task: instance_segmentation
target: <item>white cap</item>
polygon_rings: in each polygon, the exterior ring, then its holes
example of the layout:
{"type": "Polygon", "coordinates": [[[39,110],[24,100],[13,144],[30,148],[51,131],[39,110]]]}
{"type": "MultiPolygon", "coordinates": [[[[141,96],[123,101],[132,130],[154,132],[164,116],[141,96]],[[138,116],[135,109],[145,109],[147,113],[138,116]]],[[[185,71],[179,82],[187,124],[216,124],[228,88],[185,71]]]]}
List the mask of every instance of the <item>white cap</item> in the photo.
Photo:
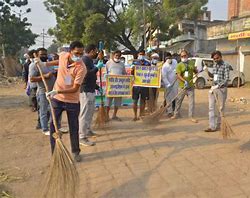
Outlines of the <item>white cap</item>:
{"type": "Polygon", "coordinates": [[[159,55],[157,53],[153,53],[151,56],[151,58],[155,57],[153,58],[159,58],[159,55]]]}
{"type": "Polygon", "coordinates": [[[24,58],[28,59],[29,57],[29,56],[26,52],[24,55],[24,58]]]}

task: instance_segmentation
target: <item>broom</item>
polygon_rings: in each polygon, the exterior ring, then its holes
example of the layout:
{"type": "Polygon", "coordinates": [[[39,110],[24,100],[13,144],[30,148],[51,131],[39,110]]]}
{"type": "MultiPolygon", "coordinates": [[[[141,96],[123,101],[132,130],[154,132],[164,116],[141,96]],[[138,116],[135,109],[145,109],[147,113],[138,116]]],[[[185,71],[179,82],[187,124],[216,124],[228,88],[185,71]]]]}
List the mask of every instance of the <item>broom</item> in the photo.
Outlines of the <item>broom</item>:
{"type": "MultiPolygon", "coordinates": [[[[41,197],[46,198],[44,197],[53,198],[76,198],[77,189],[79,182],[79,178],[78,173],[73,160],[69,152],[63,143],[61,139],[63,134],[58,130],[57,123],[54,110],[50,99],[48,96],[48,100],[51,110],[52,118],[56,132],[52,135],[55,139],[55,148],[53,153],[49,171],[46,180],[45,186],[42,193],[41,197]]],[[[40,64],[36,64],[45,87],[47,93],[49,91],[48,86],[44,77],[41,69],[39,65],[40,64]]]]}
{"type": "MultiPolygon", "coordinates": [[[[183,88],[168,104],[165,99],[159,109],[154,112],[151,114],[142,118],[142,121],[146,124],[148,125],[153,124],[157,124],[162,116],[169,106],[169,105],[173,104],[171,103],[187,89],[185,88],[183,88]]],[[[189,82],[190,82],[202,72],[201,70],[200,72],[194,75],[192,79],[189,80],[189,82]]],[[[177,80],[177,77],[174,82],[171,86],[171,87],[174,86],[174,85],[177,80]]],[[[170,93],[169,91],[168,95],[170,93]]]]}
{"type": "Polygon", "coordinates": [[[232,129],[229,123],[225,117],[224,112],[223,114],[220,107],[220,103],[218,102],[220,102],[216,94],[214,92],[213,94],[214,96],[216,101],[216,105],[220,115],[218,116],[221,116],[221,131],[223,139],[227,139],[234,135],[235,135],[235,134],[232,129]]]}
{"type": "Polygon", "coordinates": [[[148,125],[153,124],[157,124],[162,116],[166,111],[167,109],[177,97],[181,95],[186,89],[187,88],[183,88],[168,104],[164,98],[164,100],[159,109],[154,112],[151,114],[142,118],[142,121],[146,124],[148,125]]]}
{"type": "Polygon", "coordinates": [[[148,107],[149,113],[152,113],[156,110],[157,106],[157,102],[159,91],[159,89],[157,88],[149,88],[149,94],[148,107]],[[156,89],[156,91],[154,94],[154,89],[156,89]]]}
{"type": "MultiPolygon", "coordinates": [[[[100,129],[104,128],[106,123],[108,122],[108,118],[106,110],[104,106],[103,94],[104,93],[100,92],[101,98],[101,103],[98,110],[97,116],[95,121],[95,125],[100,129]]],[[[101,91],[102,89],[102,75],[101,68],[99,71],[100,85],[101,91]]]]}

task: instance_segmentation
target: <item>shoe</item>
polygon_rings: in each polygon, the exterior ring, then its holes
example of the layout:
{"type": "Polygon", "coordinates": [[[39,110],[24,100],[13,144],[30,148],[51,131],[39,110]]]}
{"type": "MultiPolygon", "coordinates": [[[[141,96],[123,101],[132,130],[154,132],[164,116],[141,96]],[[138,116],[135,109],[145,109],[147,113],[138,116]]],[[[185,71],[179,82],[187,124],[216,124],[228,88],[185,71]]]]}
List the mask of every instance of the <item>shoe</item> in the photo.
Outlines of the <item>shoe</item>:
{"type": "Polygon", "coordinates": [[[74,160],[77,162],[81,162],[81,155],[80,157],[79,153],[75,153],[73,154],[74,156],[74,160]]]}
{"type": "Polygon", "coordinates": [[[61,128],[58,130],[62,133],[68,133],[69,132],[67,128],[61,128]]]}
{"type": "Polygon", "coordinates": [[[191,121],[194,123],[198,123],[198,120],[193,118],[191,118],[191,121]]]}
{"type": "Polygon", "coordinates": [[[87,135],[87,137],[96,137],[97,135],[95,132],[91,131],[89,131],[87,135]]]}
{"type": "Polygon", "coordinates": [[[205,129],[204,132],[216,132],[218,130],[209,128],[207,129],[205,129]]]}
{"type": "Polygon", "coordinates": [[[173,117],[173,114],[171,113],[167,113],[167,117],[169,118],[173,117]]]}
{"type": "Polygon", "coordinates": [[[36,112],[37,110],[37,108],[33,107],[31,109],[32,112],[36,112]]]}
{"type": "Polygon", "coordinates": [[[112,117],[112,120],[118,121],[122,121],[119,117],[115,116],[117,117],[112,117]]]}
{"type": "Polygon", "coordinates": [[[50,131],[43,131],[42,133],[47,136],[51,135],[50,134],[50,131]]]}
{"type": "Polygon", "coordinates": [[[83,146],[94,146],[95,144],[95,142],[92,142],[87,139],[88,138],[82,138],[84,139],[80,139],[79,144],[83,146]]]}
{"type": "Polygon", "coordinates": [[[170,118],[173,120],[179,118],[175,115],[170,118]]]}
{"type": "Polygon", "coordinates": [[[37,124],[36,128],[37,130],[41,129],[41,125],[39,124],[37,124]]]}
{"type": "Polygon", "coordinates": [[[132,121],[136,121],[135,122],[139,120],[140,119],[136,117],[132,119],[132,121]]]}

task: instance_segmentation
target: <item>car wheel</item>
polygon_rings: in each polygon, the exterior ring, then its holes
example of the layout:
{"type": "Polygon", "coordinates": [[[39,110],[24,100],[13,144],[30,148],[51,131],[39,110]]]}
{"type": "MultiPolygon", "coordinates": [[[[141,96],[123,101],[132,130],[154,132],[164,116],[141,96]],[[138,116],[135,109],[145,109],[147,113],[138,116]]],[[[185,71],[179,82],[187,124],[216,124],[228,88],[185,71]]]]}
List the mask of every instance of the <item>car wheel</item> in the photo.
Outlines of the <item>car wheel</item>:
{"type": "Polygon", "coordinates": [[[205,86],[205,80],[202,78],[198,78],[195,83],[196,83],[196,87],[199,89],[203,89],[205,86]]]}
{"type": "MultiPolygon", "coordinates": [[[[237,77],[233,80],[232,85],[234,87],[238,87],[238,77],[237,77]]],[[[242,85],[242,79],[240,79],[240,85],[242,85]]]]}

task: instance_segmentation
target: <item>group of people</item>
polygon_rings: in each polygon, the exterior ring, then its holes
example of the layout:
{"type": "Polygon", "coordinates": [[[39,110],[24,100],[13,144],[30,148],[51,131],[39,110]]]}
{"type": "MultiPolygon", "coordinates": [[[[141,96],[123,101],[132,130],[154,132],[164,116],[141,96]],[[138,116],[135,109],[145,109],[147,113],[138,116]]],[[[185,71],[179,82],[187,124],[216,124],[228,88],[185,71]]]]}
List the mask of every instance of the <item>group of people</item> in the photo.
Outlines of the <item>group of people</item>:
{"type": "Polygon", "coordinates": [[[195,102],[195,92],[193,80],[199,73],[204,71],[213,79],[211,88],[209,91],[209,127],[203,131],[208,132],[215,132],[220,130],[221,120],[221,115],[216,116],[216,109],[223,114],[225,110],[225,105],[227,97],[227,89],[229,77],[229,71],[230,65],[223,61],[221,51],[216,51],[211,54],[211,58],[214,60],[213,73],[209,72],[206,64],[201,71],[197,71],[197,66],[195,66],[195,62],[188,58],[188,52],[184,49],[180,54],[181,61],[179,63],[174,59],[172,59],[171,53],[167,53],[167,59],[162,68],[162,78],[164,85],[166,89],[165,96],[166,101],[169,105],[167,112],[168,112],[168,116],[172,119],[177,119],[180,115],[180,110],[184,97],[188,95],[189,105],[189,110],[188,115],[191,121],[196,123],[199,121],[194,118],[195,102]],[[218,110],[215,103],[220,103],[216,105],[221,109],[218,110]]]}
{"type": "MultiPolygon", "coordinates": [[[[62,52],[56,57],[48,62],[47,50],[43,48],[29,51],[29,57],[24,66],[24,75],[30,95],[33,111],[38,110],[38,122],[37,129],[41,128],[43,133],[50,136],[51,149],[53,154],[55,143],[54,135],[55,131],[54,121],[51,119],[48,99],[50,99],[54,110],[57,126],[62,132],[66,132],[61,126],[62,112],[66,111],[70,136],[71,148],[74,158],[77,162],[81,161],[80,152],[80,145],[89,146],[95,145],[95,142],[89,140],[90,137],[96,136],[91,127],[95,109],[95,96],[97,91],[103,94],[102,87],[97,85],[97,73],[105,66],[107,75],[127,75],[124,62],[121,51],[117,50],[113,52],[111,57],[104,66],[103,58],[104,60],[103,52],[99,50],[96,45],[91,44],[84,47],[80,41],[75,41],[70,44],[69,52],[62,52]],[[43,82],[39,71],[37,65],[40,66],[47,85],[47,91],[43,82]]],[[[180,54],[181,60],[179,63],[174,59],[170,53],[167,53],[162,69],[162,83],[166,90],[165,95],[166,106],[168,104],[167,115],[172,119],[177,119],[180,115],[180,110],[184,97],[187,95],[189,99],[189,116],[192,122],[199,122],[194,118],[195,94],[193,79],[198,72],[193,61],[188,59],[188,52],[184,50],[180,54]]],[[[216,94],[221,102],[220,106],[223,113],[227,94],[227,83],[229,76],[229,67],[222,59],[221,52],[217,51],[211,55],[215,62],[213,73],[209,73],[206,67],[202,68],[213,78],[213,85],[209,93],[209,128],[204,131],[209,132],[213,132],[219,129],[220,119],[218,115],[218,121],[215,121],[215,100],[214,95],[216,94]]],[[[157,88],[150,89],[153,94],[149,94],[150,90],[148,87],[133,86],[132,96],[133,102],[134,121],[145,115],[145,108],[151,96],[155,101],[157,97],[157,88]],[[137,108],[140,100],[140,111],[138,117],[137,108]]],[[[130,75],[134,75],[134,67],[137,65],[152,66],[156,66],[160,58],[157,53],[151,53],[150,57],[147,57],[143,49],[138,53],[138,57],[133,61],[130,75]]],[[[110,110],[113,102],[114,104],[114,110],[111,119],[117,121],[123,121],[117,115],[118,110],[122,104],[122,97],[108,97],[106,105],[107,115],[109,117],[110,110]]]]}

